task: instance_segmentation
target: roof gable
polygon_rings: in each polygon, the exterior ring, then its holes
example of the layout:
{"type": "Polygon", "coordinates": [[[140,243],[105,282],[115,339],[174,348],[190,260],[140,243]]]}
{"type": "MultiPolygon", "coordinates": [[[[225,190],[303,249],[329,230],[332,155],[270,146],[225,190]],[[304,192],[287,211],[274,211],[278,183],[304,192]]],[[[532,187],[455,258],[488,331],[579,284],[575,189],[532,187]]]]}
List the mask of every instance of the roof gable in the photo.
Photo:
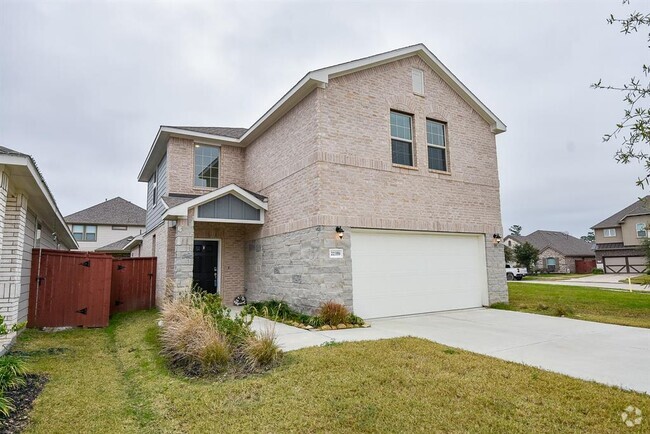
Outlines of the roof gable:
{"type": "Polygon", "coordinates": [[[72,214],[65,217],[66,223],[91,224],[145,226],[146,216],[146,210],[120,197],[116,197],[72,214]]]}
{"type": "Polygon", "coordinates": [[[326,86],[331,79],[417,55],[446,83],[491,126],[492,132],[496,134],[506,131],[506,125],[461,82],[424,44],[417,44],[387,52],[327,67],[309,72],[249,128],[203,127],[181,127],[161,126],[138,177],[139,182],[147,182],[160,158],[164,155],[164,146],[171,135],[178,135],[182,137],[195,137],[223,144],[244,147],[252,142],[316,88],[326,86]]]}
{"type": "Polygon", "coordinates": [[[521,243],[528,242],[541,252],[549,248],[566,256],[594,256],[593,245],[580,239],[574,237],[566,233],[556,231],[538,230],[526,236],[511,237],[521,243]]]}
{"type": "MultiPolygon", "coordinates": [[[[244,204],[261,211],[269,209],[265,197],[242,188],[234,184],[230,184],[211,192],[183,202],[167,210],[163,216],[163,219],[168,220],[182,219],[187,217],[190,209],[199,209],[204,205],[208,205],[212,204],[216,205],[216,201],[227,196],[232,196],[244,204]]],[[[208,215],[217,210],[211,209],[206,209],[203,217],[197,214],[194,219],[209,218],[214,218],[219,219],[222,217],[209,217],[208,215]]],[[[257,215],[263,222],[263,212],[257,215]]],[[[228,207],[233,206],[237,206],[237,204],[228,203],[228,207]]],[[[231,220],[228,216],[223,220],[231,220]]],[[[240,219],[243,221],[248,219],[240,219]]]]}
{"type": "Polygon", "coordinates": [[[624,219],[629,216],[640,215],[650,215],[650,195],[638,200],[632,204],[595,225],[591,229],[610,228],[620,226],[624,219]]]}

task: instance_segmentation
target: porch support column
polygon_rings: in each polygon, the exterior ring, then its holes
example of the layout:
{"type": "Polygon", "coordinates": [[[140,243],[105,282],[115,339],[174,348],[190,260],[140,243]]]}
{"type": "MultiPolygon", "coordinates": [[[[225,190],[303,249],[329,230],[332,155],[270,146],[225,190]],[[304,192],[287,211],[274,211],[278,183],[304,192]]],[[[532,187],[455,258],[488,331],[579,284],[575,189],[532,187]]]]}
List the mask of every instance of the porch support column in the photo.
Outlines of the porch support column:
{"type": "Polygon", "coordinates": [[[174,261],[174,290],[173,297],[176,298],[188,293],[191,289],[193,281],[194,231],[193,216],[194,210],[189,209],[187,219],[182,219],[177,221],[175,238],[174,261]]]}

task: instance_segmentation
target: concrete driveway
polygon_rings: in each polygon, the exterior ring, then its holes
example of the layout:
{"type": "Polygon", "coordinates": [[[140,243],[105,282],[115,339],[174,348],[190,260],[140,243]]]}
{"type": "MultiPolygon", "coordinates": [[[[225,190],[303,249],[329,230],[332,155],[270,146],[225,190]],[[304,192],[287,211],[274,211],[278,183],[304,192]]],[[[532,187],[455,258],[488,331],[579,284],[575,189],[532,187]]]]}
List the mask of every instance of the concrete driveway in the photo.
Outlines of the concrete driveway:
{"type": "MultiPolygon", "coordinates": [[[[279,344],[286,350],[290,350],[323,344],[329,341],[339,342],[382,339],[409,336],[419,337],[450,346],[511,361],[525,364],[583,379],[590,380],[650,394],[650,329],[637,328],[492,309],[471,309],[401,317],[370,320],[371,328],[315,332],[277,324],[276,329],[279,344]]],[[[269,326],[272,322],[256,318],[255,327],[260,328],[269,326]]]]}

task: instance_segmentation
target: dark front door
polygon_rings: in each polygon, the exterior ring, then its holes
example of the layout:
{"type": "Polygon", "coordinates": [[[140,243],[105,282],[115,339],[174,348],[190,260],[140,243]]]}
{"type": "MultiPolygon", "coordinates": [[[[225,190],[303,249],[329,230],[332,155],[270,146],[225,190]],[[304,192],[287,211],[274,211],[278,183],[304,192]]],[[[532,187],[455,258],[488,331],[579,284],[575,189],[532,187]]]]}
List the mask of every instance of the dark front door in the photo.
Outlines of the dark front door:
{"type": "Polygon", "coordinates": [[[210,293],[218,293],[218,285],[219,277],[218,273],[219,253],[219,242],[211,240],[194,240],[193,282],[195,287],[210,293]]]}

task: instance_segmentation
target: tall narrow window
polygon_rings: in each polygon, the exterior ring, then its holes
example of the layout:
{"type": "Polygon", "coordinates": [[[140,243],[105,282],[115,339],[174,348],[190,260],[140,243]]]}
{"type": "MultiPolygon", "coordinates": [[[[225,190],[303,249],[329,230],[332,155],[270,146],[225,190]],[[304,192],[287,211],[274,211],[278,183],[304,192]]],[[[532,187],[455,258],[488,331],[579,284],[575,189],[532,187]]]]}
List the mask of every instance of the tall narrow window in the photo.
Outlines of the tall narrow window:
{"type": "Polygon", "coordinates": [[[443,171],[447,171],[446,144],[445,124],[427,119],[426,125],[427,131],[428,159],[428,165],[429,169],[443,171]]]}
{"type": "Polygon", "coordinates": [[[194,154],[194,186],[201,187],[214,188],[218,187],[219,169],[220,149],[219,147],[196,144],[194,154]]]}
{"type": "Polygon", "coordinates": [[[412,127],[412,116],[392,111],[390,113],[391,138],[392,154],[392,163],[401,165],[413,166],[413,150],[412,127]]]}
{"type": "Polygon", "coordinates": [[[637,223],[636,226],[637,238],[645,238],[647,237],[647,233],[646,226],[644,223],[637,223]]]}
{"type": "Polygon", "coordinates": [[[153,175],[152,178],[152,207],[155,207],[157,203],[157,170],[155,170],[153,175]]]}

